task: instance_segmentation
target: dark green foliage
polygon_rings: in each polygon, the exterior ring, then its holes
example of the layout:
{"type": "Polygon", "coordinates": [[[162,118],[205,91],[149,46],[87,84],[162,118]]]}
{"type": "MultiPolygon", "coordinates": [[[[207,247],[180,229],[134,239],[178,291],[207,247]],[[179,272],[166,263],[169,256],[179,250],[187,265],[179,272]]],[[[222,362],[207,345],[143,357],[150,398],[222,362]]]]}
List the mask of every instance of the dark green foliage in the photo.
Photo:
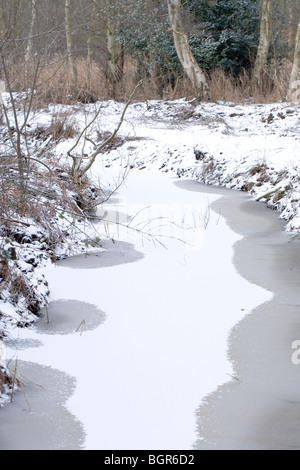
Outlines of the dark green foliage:
{"type": "MultiPolygon", "coordinates": [[[[257,48],[259,36],[260,8],[258,0],[187,0],[184,4],[184,17],[189,35],[191,48],[200,66],[208,72],[216,68],[221,68],[237,77],[244,70],[249,70],[253,64],[257,48]]],[[[150,75],[157,66],[165,77],[172,74],[181,75],[182,69],[177,56],[169,23],[166,6],[168,2],[142,2],[136,1],[136,7],[127,18],[131,18],[129,23],[122,21],[122,31],[119,39],[126,45],[126,49],[137,58],[141,70],[146,70],[150,75]]]]}
{"type": "Polygon", "coordinates": [[[172,35],[168,27],[167,8],[167,2],[160,4],[154,4],[157,2],[146,2],[137,0],[135,9],[130,8],[130,13],[127,17],[129,22],[122,21],[122,30],[119,37],[120,41],[125,45],[127,51],[135,57],[138,63],[140,75],[147,74],[150,76],[154,70],[159,69],[162,74],[167,77],[173,72],[181,73],[181,67],[176,52],[172,35]]]}
{"type": "Polygon", "coordinates": [[[219,0],[215,1],[209,0],[200,1],[192,0],[188,2],[188,8],[193,18],[195,25],[191,42],[193,52],[200,66],[209,72],[216,68],[221,68],[237,77],[244,70],[249,70],[253,64],[257,48],[259,37],[260,8],[257,0],[219,0]]]}

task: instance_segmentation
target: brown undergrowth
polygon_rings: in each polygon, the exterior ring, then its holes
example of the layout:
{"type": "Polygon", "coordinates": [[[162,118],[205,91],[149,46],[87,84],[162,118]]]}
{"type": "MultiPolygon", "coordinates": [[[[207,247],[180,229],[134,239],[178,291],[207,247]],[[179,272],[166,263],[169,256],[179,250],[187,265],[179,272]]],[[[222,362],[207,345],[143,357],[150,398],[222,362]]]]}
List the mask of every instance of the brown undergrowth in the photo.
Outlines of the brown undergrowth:
{"type": "MultiPolygon", "coordinates": [[[[186,77],[179,75],[175,72],[159,76],[155,73],[141,72],[133,59],[129,56],[125,58],[123,73],[119,82],[115,84],[113,94],[103,65],[94,61],[87,70],[86,58],[76,58],[76,65],[78,80],[75,86],[65,57],[55,56],[42,60],[36,83],[36,106],[44,106],[48,104],[73,104],[78,102],[87,103],[94,103],[98,100],[115,99],[119,101],[126,101],[137,83],[142,79],[143,85],[135,95],[135,101],[143,101],[157,99],[175,100],[185,97],[191,99],[195,97],[189,81],[186,77]]],[[[207,77],[211,94],[212,100],[239,103],[249,100],[255,103],[272,103],[284,99],[287,93],[292,66],[291,62],[285,59],[282,63],[271,63],[266,68],[259,86],[254,86],[251,77],[251,72],[243,71],[237,78],[221,69],[217,69],[211,72],[207,77]]],[[[34,80],[29,73],[25,76],[19,65],[13,73],[17,77],[14,81],[16,91],[28,89],[34,80]]]]}

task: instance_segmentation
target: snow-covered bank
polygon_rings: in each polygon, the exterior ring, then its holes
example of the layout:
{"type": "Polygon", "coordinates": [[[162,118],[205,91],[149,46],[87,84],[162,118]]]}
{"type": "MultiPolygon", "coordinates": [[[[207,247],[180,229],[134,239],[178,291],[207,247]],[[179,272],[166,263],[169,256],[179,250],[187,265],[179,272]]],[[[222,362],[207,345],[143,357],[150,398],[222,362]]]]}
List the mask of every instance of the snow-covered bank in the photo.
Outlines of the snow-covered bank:
{"type": "Polygon", "coordinates": [[[92,239],[87,241],[88,233],[93,234],[89,225],[78,221],[75,216],[76,226],[72,226],[68,219],[61,220],[55,216],[47,222],[54,224],[59,231],[61,239],[54,242],[46,228],[40,225],[34,220],[26,219],[26,223],[17,223],[7,229],[1,226],[0,238],[1,254],[0,275],[1,281],[0,304],[0,348],[4,349],[3,358],[0,353],[0,407],[8,402],[13,391],[17,388],[16,379],[13,379],[14,372],[6,367],[5,344],[16,336],[18,329],[28,327],[38,320],[40,309],[48,305],[50,293],[48,281],[43,271],[48,266],[62,257],[73,255],[93,250],[92,245],[92,239]],[[90,246],[86,247],[89,241],[90,246]]]}
{"type": "Polygon", "coordinates": [[[110,166],[112,160],[129,161],[132,166],[141,170],[148,169],[157,169],[164,172],[174,172],[180,177],[192,177],[207,184],[245,191],[249,192],[254,198],[268,203],[269,207],[278,211],[281,217],[287,221],[287,230],[300,231],[300,136],[299,132],[300,116],[300,106],[283,103],[264,105],[204,104],[197,106],[193,103],[182,100],[177,102],[154,102],[132,105],[127,116],[128,125],[122,132],[130,137],[122,147],[106,154],[106,165],[110,166]]]}
{"type": "MultiPolygon", "coordinates": [[[[15,198],[11,197],[8,204],[3,204],[5,197],[2,192],[1,209],[0,238],[0,407],[6,403],[20,382],[16,372],[6,367],[5,347],[6,343],[14,338],[19,328],[26,328],[38,320],[41,308],[48,305],[50,292],[47,279],[41,271],[53,262],[63,257],[94,250],[95,245],[99,251],[98,241],[93,238],[94,232],[93,226],[89,220],[92,214],[87,210],[96,203],[99,192],[91,182],[85,187],[79,187],[68,177],[66,182],[62,183],[62,172],[58,172],[58,176],[51,177],[51,190],[44,184],[36,183],[33,177],[29,177],[26,182],[28,186],[32,185],[33,190],[28,190],[29,197],[25,196],[27,206],[25,210],[14,211],[14,207],[21,206],[19,196],[15,190],[15,198]],[[39,191],[43,192],[43,198],[39,197],[39,191]]],[[[48,182],[47,174],[44,181],[48,182]]]]}
{"type": "MultiPolygon", "coordinates": [[[[300,224],[300,167],[300,137],[299,133],[300,115],[300,105],[285,102],[270,104],[198,103],[183,99],[175,101],[148,101],[144,103],[134,103],[130,105],[120,131],[114,142],[99,155],[98,160],[104,168],[119,165],[168,172],[173,172],[179,176],[193,177],[205,183],[249,192],[254,198],[267,202],[269,206],[277,210],[286,221],[288,230],[300,230],[300,224]]],[[[94,104],[60,105],[49,105],[47,109],[38,109],[33,112],[30,121],[30,132],[36,144],[46,145],[53,122],[63,121],[66,127],[72,128],[74,136],[60,140],[53,150],[56,159],[68,163],[67,153],[75,143],[81,131],[88,125],[82,144],[78,146],[75,153],[86,158],[95,148],[100,139],[105,139],[117,126],[125,105],[114,101],[106,101],[94,104]],[[97,120],[90,126],[97,113],[97,120]]]]}

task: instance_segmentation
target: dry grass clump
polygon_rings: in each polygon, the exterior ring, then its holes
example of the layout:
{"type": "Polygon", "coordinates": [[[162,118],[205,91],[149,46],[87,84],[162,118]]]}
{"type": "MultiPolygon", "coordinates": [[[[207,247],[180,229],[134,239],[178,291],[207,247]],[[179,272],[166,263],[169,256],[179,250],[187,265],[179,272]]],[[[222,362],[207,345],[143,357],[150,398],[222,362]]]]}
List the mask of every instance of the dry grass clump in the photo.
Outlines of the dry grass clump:
{"type": "Polygon", "coordinates": [[[26,299],[27,310],[34,314],[37,314],[40,308],[40,304],[37,298],[35,297],[34,292],[27,282],[24,275],[12,271],[12,275],[10,280],[10,284],[9,288],[11,296],[11,300],[16,306],[22,299],[26,299]]]}
{"type": "Polygon", "coordinates": [[[28,280],[18,267],[17,264],[18,259],[15,260],[9,259],[9,255],[0,247],[0,283],[1,281],[0,299],[6,298],[9,291],[9,299],[10,303],[16,306],[26,303],[26,307],[28,311],[34,314],[38,313],[40,306],[40,300],[36,294],[34,289],[29,284],[28,280]]]}
{"type": "Polygon", "coordinates": [[[51,123],[48,129],[44,130],[44,134],[54,137],[52,138],[57,142],[65,138],[65,140],[74,138],[78,133],[77,125],[75,118],[69,119],[69,117],[65,115],[54,115],[51,123]]]}
{"type": "Polygon", "coordinates": [[[83,181],[78,186],[71,177],[67,169],[59,165],[55,160],[51,161],[49,156],[47,160],[47,167],[52,171],[42,170],[36,165],[32,166],[26,176],[25,185],[21,186],[17,171],[13,169],[8,176],[0,165],[0,223],[1,231],[0,236],[10,236],[11,227],[13,227],[17,242],[22,242],[22,232],[33,223],[37,224],[47,235],[42,242],[46,242],[49,251],[55,251],[56,246],[64,242],[65,236],[61,228],[63,219],[77,220],[85,216],[85,212],[92,208],[99,194],[97,189],[87,182],[83,181]],[[15,227],[19,227],[19,231],[15,231],[15,227]],[[21,235],[17,236],[20,231],[21,235]]]}
{"type": "Polygon", "coordinates": [[[261,81],[260,86],[254,86],[250,74],[245,71],[237,78],[227,75],[223,70],[218,69],[213,72],[209,80],[209,84],[213,101],[222,101],[236,103],[242,103],[246,100],[250,100],[255,103],[271,103],[280,101],[284,99],[288,88],[289,80],[292,64],[285,60],[281,65],[276,67],[272,66],[267,67],[261,81]]]}
{"type": "Polygon", "coordinates": [[[238,79],[227,75],[223,70],[217,69],[212,74],[210,78],[209,83],[212,99],[214,101],[236,102],[238,103],[242,102],[245,98],[248,99],[251,95],[251,79],[245,71],[238,79]]]}
{"type": "Polygon", "coordinates": [[[13,379],[11,375],[9,373],[7,369],[0,365],[0,393],[6,393],[7,391],[7,387],[11,388],[13,384],[13,379]]]}
{"type": "MultiPolygon", "coordinates": [[[[39,290],[36,280],[32,280],[31,274],[43,259],[57,259],[58,248],[69,245],[71,239],[78,240],[84,236],[79,221],[84,219],[88,210],[92,210],[98,195],[97,188],[92,187],[87,181],[82,181],[80,186],[75,183],[64,168],[55,166],[53,162],[47,160],[47,165],[51,166],[52,172],[43,171],[37,175],[38,168],[31,168],[31,172],[27,174],[25,184],[21,186],[16,170],[12,171],[9,178],[4,178],[5,171],[0,166],[0,186],[6,190],[0,190],[0,299],[7,300],[14,306],[21,311],[25,308],[27,312],[37,315],[44,300],[43,295],[39,290]]],[[[47,283],[41,278],[43,292],[47,292],[47,283]]],[[[21,326],[27,325],[26,315],[24,321],[21,326]]]]}
{"type": "Polygon", "coordinates": [[[78,76],[78,83],[75,87],[73,80],[72,75],[65,58],[59,56],[51,59],[47,65],[44,64],[39,72],[37,83],[36,105],[43,106],[49,104],[66,104],[70,105],[79,102],[86,103],[94,103],[100,98],[105,98],[106,87],[104,74],[96,63],[91,64],[89,73],[88,74],[85,59],[77,59],[76,64],[78,76]]]}

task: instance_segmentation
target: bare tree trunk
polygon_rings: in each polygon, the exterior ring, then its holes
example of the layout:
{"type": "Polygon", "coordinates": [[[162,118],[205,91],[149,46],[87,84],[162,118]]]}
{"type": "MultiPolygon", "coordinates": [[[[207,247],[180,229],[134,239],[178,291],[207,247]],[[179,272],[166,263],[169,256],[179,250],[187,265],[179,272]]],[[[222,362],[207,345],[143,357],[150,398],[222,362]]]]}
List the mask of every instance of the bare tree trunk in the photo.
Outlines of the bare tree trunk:
{"type": "Polygon", "coordinates": [[[91,87],[91,68],[93,60],[93,47],[94,29],[94,25],[97,9],[96,5],[94,4],[93,6],[91,19],[90,20],[90,29],[87,42],[87,60],[86,64],[87,68],[87,87],[89,91],[91,87]]]}
{"type": "Polygon", "coordinates": [[[168,0],[168,4],[169,16],[173,33],[174,41],[178,57],[186,74],[190,80],[194,91],[198,99],[199,98],[206,98],[210,97],[209,87],[204,73],[198,64],[192,52],[189,44],[189,40],[184,28],[182,16],[182,7],[181,0],[168,0]]]}
{"type": "Polygon", "coordinates": [[[33,36],[37,15],[37,0],[30,0],[32,1],[32,5],[31,18],[30,28],[27,45],[25,56],[25,62],[27,65],[32,55],[33,41],[33,36]]]}
{"type": "Polygon", "coordinates": [[[116,38],[115,26],[114,21],[110,18],[108,13],[106,21],[107,48],[108,54],[108,65],[107,70],[108,80],[110,85],[111,91],[110,89],[111,95],[115,100],[117,92],[117,87],[123,76],[124,58],[124,50],[123,46],[116,38]]]}
{"type": "Polygon", "coordinates": [[[300,21],[299,23],[296,36],[295,45],[295,50],[293,67],[290,79],[289,90],[288,89],[287,99],[295,102],[299,102],[300,100],[300,21]]]}
{"type": "Polygon", "coordinates": [[[22,194],[22,205],[24,201],[24,196],[26,191],[25,182],[25,161],[22,150],[21,143],[21,137],[22,131],[20,131],[20,127],[18,117],[15,100],[14,99],[10,80],[4,57],[1,56],[2,67],[8,87],[8,91],[10,95],[12,106],[14,126],[11,126],[9,116],[2,97],[2,106],[7,127],[11,143],[16,155],[19,175],[19,184],[20,190],[22,194]],[[15,137],[12,131],[12,129],[15,129],[15,137]]]}
{"type": "Polygon", "coordinates": [[[254,86],[261,87],[264,70],[266,65],[268,61],[268,57],[272,35],[272,0],[263,0],[262,9],[262,14],[260,26],[260,40],[256,59],[253,76],[253,82],[254,86]]]}
{"type": "Polygon", "coordinates": [[[4,40],[5,40],[7,31],[6,30],[6,26],[3,11],[2,1],[0,0],[0,31],[1,39],[4,40]]]}
{"type": "Polygon", "coordinates": [[[78,76],[76,64],[74,54],[74,48],[72,32],[71,23],[71,0],[66,0],[65,3],[65,27],[66,31],[67,49],[68,59],[69,65],[71,69],[72,75],[72,80],[74,88],[77,89],[78,83],[78,76]]]}
{"type": "Polygon", "coordinates": [[[297,29],[298,23],[300,19],[300,5],[299,0],[290,0],[289,17],[289,24],[288,37],[289,51],[293,57],[295,45],[295,40],[297,29]]]}
{"type": "Polygon", "coordinates": [[[13,31],[13,35],[16,42],[14,47],[18,48],[19,46],[19,39],[20,41],[22,35],[21,32],[21,25],[25,7],[24,0],[14,0],[13,4],[14,14],[14,20],[13,25],[14,23],[13,31]]]}

